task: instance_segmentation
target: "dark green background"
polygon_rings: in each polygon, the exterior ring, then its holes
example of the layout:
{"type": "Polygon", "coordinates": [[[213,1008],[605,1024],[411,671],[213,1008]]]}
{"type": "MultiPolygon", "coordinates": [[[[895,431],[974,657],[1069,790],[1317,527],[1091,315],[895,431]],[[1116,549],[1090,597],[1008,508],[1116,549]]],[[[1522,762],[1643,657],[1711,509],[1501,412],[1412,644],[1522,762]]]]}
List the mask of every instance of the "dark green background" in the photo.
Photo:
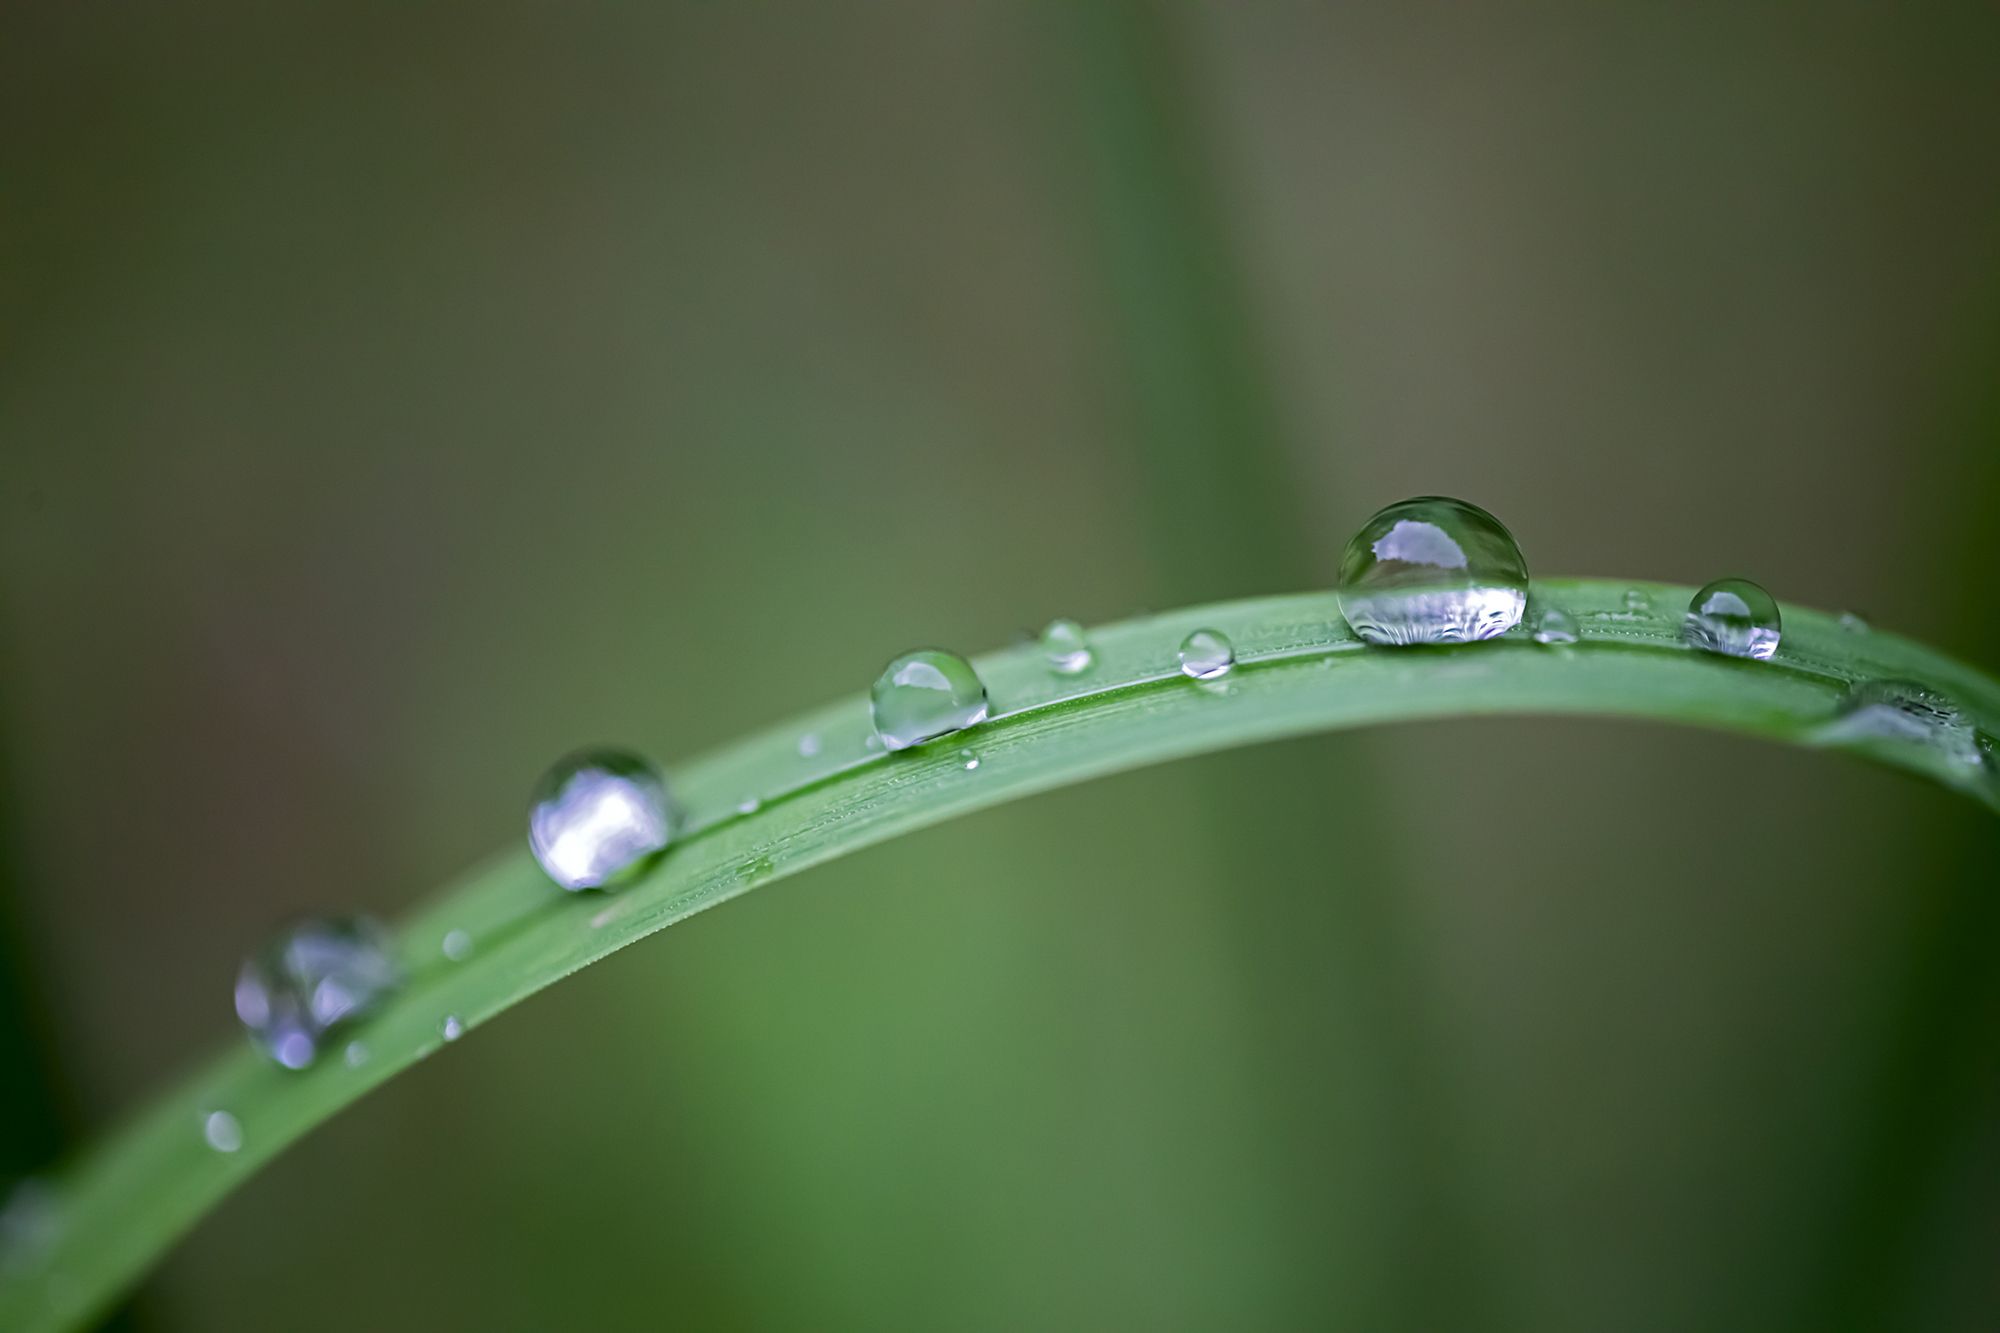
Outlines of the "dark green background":
{"type": "MultiPolygon", "coordinates": [[[[520,831],[524,791],[553,754],[601,738],[679,757],[866,683],[887,655],[918,642],[982,649],[1040,622],[1329,583],[1345,538],[1374,507],[1416,492],[1460,493],[1509,520],[1537,570],[1697,581],[1737,572],[1995,666],[2000,448],[2000,13],[1987,6],[1000,5],[31,4],[0,14],[0,723],[4,729],[6,1167],[31,1170],[228,1036],[232,967],[274,920],[314,904],[394,911],[520,831]]],[[[703,917],[568,982],[345,1114],[241,1192],[174,1254],[126,1316],[140,1329],[656,1328],[743,1329],[1988,1329],[2000,1320],[2000,975],[1994,827],[1966,802],[1845,760],[1632,725],[1479,722],[1296,743],[1119,778],[906,839],[703,917]]]]}

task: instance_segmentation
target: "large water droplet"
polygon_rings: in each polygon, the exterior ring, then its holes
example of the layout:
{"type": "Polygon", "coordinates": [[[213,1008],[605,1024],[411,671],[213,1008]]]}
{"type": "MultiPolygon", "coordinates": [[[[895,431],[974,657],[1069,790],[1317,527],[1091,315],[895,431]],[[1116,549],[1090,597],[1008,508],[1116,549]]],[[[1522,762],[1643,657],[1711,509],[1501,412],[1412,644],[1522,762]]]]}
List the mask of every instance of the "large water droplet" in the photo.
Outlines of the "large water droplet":
{"type": "Polygon", "coordinates": [[[1041,647],[1052,669],[1061,675],[1075,675],[1087,670],[1093,663],[1093,654],[1082,626],[1070,619],[1057,619],[1050,622],[1044,630],[1040,641],[1041,647]]]}
{"type": "Polygon", "coordinates": [[[958,655],[940,650],[917,650],[893,659],[874,683],[871,695],[873,724],[885,747],[892,751],[906,749],[923,742],[969,727],[985,719],[989,711],[986,689],[971,664],[958,655]]]}
{"type": "Polygon", "coordinates": [[[1570,614],[1558,607],[1548,606],[1542,608],[1535,616],[1531,639],[1538,644],[1556,646],[1573,644],[1579,641],[1580,633],[1576,620],[1570,614]]]}
{"type": "Polygon", "coordinates": [[[611,886],[640,872],[666,847],[674,834],[677,817],[663,779],[651,764],[635,754],[611,749],[591,749],[566,756],[545,774],[534,791],[529,818],[530,849],[551,880],[565,890],[574,891],[611,886]]]}
{"type": "Polygon", "coordinates": [[[1368,520],[1348,544],[1340,568],[1339,602],[1343,614],[1357,635],[1371,644],[1392,645],[1457,643],[1495,637],[1518,625],[1525,608],[1528,583],[1526,564],[1513,537],[1499,520],[1484,510],[1460,500],[1435,496],[1415,498],[1387,507],[1368,520]]]}
{"type": "Polygon", "coordinates": [[[1947,761],[1947,766],[1970,774],[1986,766],[1977,732],[1954,701],[1929,688],[1905,680],[1885,679],[1861,682],[1851,687],[1839,704],[1834,719],[1819,728],[1818,739],[1828,743],[1862,746],[1921,746],[1947,761]]]}
{"type": "Polygon", "coordinates": [[[1188,677],[1198,680],[1209,680],[1219,678],[1231,670],[1235,661],[1233,643],[1221,631],[1198,629],[1188,635],[1180,646],[1178,655],[1181,671],[1188,677]]]}
{"type": "Polygon", "coordinates": [[[218,1152],[228,1154],[241,1150],[244,1140],[242,1127],[236,1116],[225,1110],[216,1110],[205,1114],[203,1121],[203,1137],[208,1146],[218,1152]]]}
{"type": "Polygon", "coordinates": [[[1726,655],[1766,661],[1774,654],[1781,640],[1781,622],[1778,604],[1764,588],[1749,580],[1726,577],[1706,584],[1693,596],[1683,623],[1683,639],[1701,650],[1726,655]]]}
{"type": "Polygon", "coordinates": [[[276,1062],[290,1069],[303,1069],[315,1061],[325,1037],[342,1024],[362,1017],[400,984],[401,976],[386,931],[377,923],[361,917],[309,918],[287,926],[243,963],[236,980],[234,998],[236,1013],[255,1044],[276,1062]]]}

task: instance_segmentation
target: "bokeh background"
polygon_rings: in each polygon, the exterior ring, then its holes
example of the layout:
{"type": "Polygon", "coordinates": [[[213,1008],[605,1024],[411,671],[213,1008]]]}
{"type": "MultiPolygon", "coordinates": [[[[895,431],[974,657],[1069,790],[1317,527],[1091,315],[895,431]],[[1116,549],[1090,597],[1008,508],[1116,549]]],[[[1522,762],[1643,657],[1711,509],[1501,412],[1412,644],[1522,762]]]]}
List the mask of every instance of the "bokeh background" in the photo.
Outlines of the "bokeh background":
{"type": "MultiPolygon", "coordinates": [[[[6,1175],[39,1168],[229,1036],[233,965],[278,918],[317,904],[394,912],[520,832],[524,791],[550,756],[593,738],[681,756],[865,684],[890,653],[923,641],[983,650],[1044,621],[1328,584],[1345,537],[1374,507],[1416,492],[1463,494],[1504,516],[1541,572],[1700,580],[1730,572],[2000,665],[1992,597],[2000,484],[2000,13],[1991,6],[1024,4],[49,4],[0,14],[0,578],[6,1175]]],[[[1991,1329],[2000,1318],[2000,903],[1993,828],[1969,803],[1850,761],[1634,724],[1492,721],[1301,741],[1122,777],[922,833],[733,904],[590,969],[385,1088],[311,1137],[204,1223],[119,1316],[128,1329],[1991,1329]]]]}

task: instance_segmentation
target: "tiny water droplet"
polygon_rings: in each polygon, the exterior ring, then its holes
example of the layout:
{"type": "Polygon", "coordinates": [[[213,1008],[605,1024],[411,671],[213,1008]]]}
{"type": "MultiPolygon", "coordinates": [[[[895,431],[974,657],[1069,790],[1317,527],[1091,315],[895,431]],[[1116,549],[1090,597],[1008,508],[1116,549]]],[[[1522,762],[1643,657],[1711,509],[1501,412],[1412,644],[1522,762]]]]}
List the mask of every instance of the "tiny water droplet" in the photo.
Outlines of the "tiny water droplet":
{"type": "Polygon", "coordinates": [[[471,954],[473,945],[472,937],[466,930],[454,928],[446,933],[441,942],[441,951],[446,958],[452,961],[462,961],[471,954]]]}
{"type": "Polygon", "coordinates": [[[369,1060],[370,1052],[366,1045],[358,1041],[349,1043],[345,1049],[344,1056],[345,1062],[349,1068],[359,1068],[369,1060]]]}
{"type": "Polygon", "coordinates": [[[1626,611],[1635,614],[1645,614],[1651,612],[1653,605],[1651,596],[1643,590],[1634,587],[1624,593],[1622,601],[1626,611]]]}
{"type": "Polygon", "coordinates": [[[822,738],[816,733],[809,732],[802,735],[797,742],[797,751],[801,757],[810,758],[817,756],[822,750],[822,738]]]}
{"type": "Polygon", "coordinates": [[[866,750],[873,752],[882,749],[882,742],[880,736],[871,731],[864,739],[863,743],[866,750]]]}
{"type": "Polygon", "coordinates": [[[1976,731],[1955,702],[1939,692],[1906,680],[1882,679],[1859,682],[1850,688],[1837,706],[1834,718],[1819,729],[1818,739],[1827,743],[1863,746],[1921,746],[1946,760],[1951,767],[1970,772],[1986,767],[1976,731]]]}
{"type": "Polygon", "coordinates": [[[1692,598],[1681,628],[1684,640],[1698,649],[1719,654],[1767,661],[1775,652],[1781,640],[1781,619],[1777,602],[1759,585],[1746,579],[1726,578],[1707,583],[1692,598]]]}
{"type": "Polygon", "coordinates": [[[313,1063],[326,1036],[339,1026],[362,1017],[399,986],[402,978],[385,929],[366,917],[318,917],[298,920],[280,931],[241,964],[234,988],[234,1006],[239,1019],[254,1044],[279,1065],[297,1070],[313,1063]]]}
{"type": "Polygon", "coordinates": [[[446,1016],[441,1022],[439,1031],[444,1041],[449,1042],[456,1041],[465,1032],[465,1025],[462,1019],[456,1014],[446,1016]]]}
{"type": "Polygon", "coordinates": [[[1359,638],[1377,645],[1446,644],[1488,639],[1512,629],[1520,621],[1526,605],[1528,574],[1519,546],[1504,525],[1486,510],[1456,499],[1428,495],[1391,505],[1372,516],[1348,543],[1341,565],[1338,593],[1342,613],[1359,638]]]}
{"type": "Polygon", "coordinates": [[[1184,675],[1197,680],[1210,680],[1220,678],[1231,670],[1235,662],[1233,645],[1227,636],[1219,631],[1198,628],[1183,639],[1178,651],[1180,669],[1184,675]]]}
{"type": "Polygon", "coordinates": [[[634,754],[609,748],[576,752],[555,764],[540,780],[533,795],[529,819],[529,842],[536,859],[553,882],[568,892],[611,886],[637,875],[668,847],[678,819],[662,777],[652,764],[634,754]]]}
{"type": "Polygon", "coordinates": [[[978,756],[970,749],[960,751],[959,757],[963,768],[967,771],[972,771],[978,769],[981,762],[978,756]]]}
{"type": "Polygon", "coordinates": [[[242,1147],[244,1139],[242,1127],[237,1118],[227,1110],[216,1110],[206,1113],[203,1122],[203,1138],[210,1148],[221,1153],[235,1153],[242,1147]]]}
{"type": "Polygon", "coordinates": [[[1575,618],[1559,607],[1548,606],[1541,609],[1535,616],[1531,639],[1538,644],[1555,646],[1574,644],[1580,640],[1580,632],[1575,618]]]}
{"type": "Polygon", "coordinates": [[[1093,654],[1082,626],[1073,620],[1060,618],[1050,622],[1041,634],[1040,645],[1052,669],[1061,675],[1075,675],[1087,670],[1093,663],[1093,654]]]}
{"type": "Polygon", "coordinates": [[[738,814],[745,815],[756,814],[761,808],[762,803],[759,798],[753,796],[740,801],[736,808],[738,814]]]}
{"type": "Polygon", "coordinates": [[[969,661],[955,654],[940,650],[917,650],[897,657],[881,672],[870,693],[874,729],[888,750],[899,751],[976,724],[989,715],[986,689],[969,661]]]}
{"type": "Polygon", "coordinates": [[[1864,633],[1870,629],[1869,623],[1861,616],[1850,611],[1841,613],[1837,621],[1839,628],[1850,633],[1864,633]]]}

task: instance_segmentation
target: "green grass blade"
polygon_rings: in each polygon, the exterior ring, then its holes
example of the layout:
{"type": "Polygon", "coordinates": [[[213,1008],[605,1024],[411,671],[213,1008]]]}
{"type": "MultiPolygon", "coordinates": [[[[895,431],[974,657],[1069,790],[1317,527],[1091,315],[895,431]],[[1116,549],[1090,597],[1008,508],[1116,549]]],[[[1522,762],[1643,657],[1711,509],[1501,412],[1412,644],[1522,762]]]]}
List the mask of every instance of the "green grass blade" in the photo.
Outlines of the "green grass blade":
{"type": "MultiPolygon", "coordinates": [[[[115,1131],[57,1182],[48,1217],[0,1261],[0,1328],[27,1330],[70,1328],[102,1310],[209,1208],[285,1146],[375,1085],[440,1048],[447,1015],[473,1029],[541,988],[637,939],[759,886],[919,827],[1032,793],[1155,762],[1305,733],[1451,715],[1574,714],[1672,721],[1813,745],[1848,682],[1876,677],[1906,678],[1952,696],[1984,733],[2000,733],[2000,681],[1897,635],[1845,627],[1826,614],[1786,607],[1784,645],[1772,663],[1753,663],[1693,652],[1677,640],[1689,589],[1645,584],[1652,610],[1628,611],[1625,582],[1555,581],[1537,584],[1536,596],[1568,608],[1584,626],[1585,642],[1565,648],[1535,646],[1520,632],[1487,644],[1440,650],[1365,649],[1348,634],[1329,593],[1280,596],[1167,613],[1095,631],[1096,665],[1075,678],[1054,675],[1031,644],[979,658],[996,716],[974,730],[894,756],[873,750],[865,700],[854,697],[674,770],[691,830],[646,879],[615,895],[564,895],[548,886],[524,850],[497,857],[412,916],[398,936],[411,984],[355,1035],[369,1055],[353,1067],[336,1050],[303,1074],[278,1070],[239,1045],[115,1131]],[[1180,638],[1196,627],[1218,628],[1235,640],[1241,665],[1223,681],[1202,685],[1179,676],[1175,655],[1180,638]],[[228,1110],[242,1125],[241,1150],[222,1154],[205,1146],[202,1119],[210,1110],[228,1110]],[[474,948],[462,962],[445,959],[439,945],[449,930],[468,931],[474,948]]],[[[1941,780],[2000,809],[1990,764],[1969,772],[1917,747],[1871,750],[1871,756],[1941,780]]],[[[217,978],[217,1013],[225,1013],[226,978],[217,978]]]]}

